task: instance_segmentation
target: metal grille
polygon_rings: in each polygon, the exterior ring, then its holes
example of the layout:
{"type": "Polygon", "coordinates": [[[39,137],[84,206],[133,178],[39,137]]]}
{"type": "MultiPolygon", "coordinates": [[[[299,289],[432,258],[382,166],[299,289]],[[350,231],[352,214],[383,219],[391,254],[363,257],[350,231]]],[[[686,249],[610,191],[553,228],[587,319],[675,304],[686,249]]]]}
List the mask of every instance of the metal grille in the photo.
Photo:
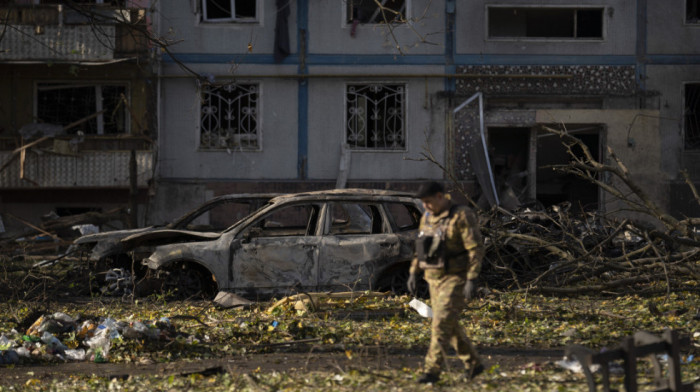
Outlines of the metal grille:
{"type": "Polygon", "coordinates": [[[700,149],[700,84],[685,84],[685,108],[684,112],[685,134],[685,149],[694,150],[700,149]]]}
{"type": "Polygon", "coordinates": [[[204,86],[202,94],[201,117],[201,126],[200,149],[215,149],[260,150],[260,145],[258,123],[258,84],[228,84],[221,86],[204,86]]]}
{"type": "Polygon", "coordinates": [[[378,149],[401,150],[405,148],[405,86],[401,84],[367,84],[365,85],[348,85],[346,97],[346,140],[351,149],[378,149]]]}
{"type": "MultiPolygon", "coordinates": [[[[83,151],[77,156],[65,156],[46,154],[38,155],[31,151],[27,153],[24,166],[25,179],[20,179],[20,160],[9,151],[0,151],[0,162],[5,163],[12,159],[7,168],[0,172],[0,188],[34,188],[38,187],[53,188],[88,187],[108,187],[129,188],[129,169],[130,151],[103,152],[89,151],[83,151]]],[[[136,155],[138,187],[146,187],[152,178],[153,170],[153,153],[149,151],[137,151],[136,155]]]]}

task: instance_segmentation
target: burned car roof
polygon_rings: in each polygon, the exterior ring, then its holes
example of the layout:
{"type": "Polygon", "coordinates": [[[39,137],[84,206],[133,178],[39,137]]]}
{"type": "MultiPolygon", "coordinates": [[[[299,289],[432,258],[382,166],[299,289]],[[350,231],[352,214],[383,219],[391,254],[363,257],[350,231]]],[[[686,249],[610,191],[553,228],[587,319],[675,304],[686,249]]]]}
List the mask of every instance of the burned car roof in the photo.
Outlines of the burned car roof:
{"type": "Polygon", "coordinates": [[[277,193],[247,193],[245,194],[230,194],[214,197],[166,225],[160,226],[150,226],[142,228],[110,231],[82,236],[73,242],[77,245],[87,245],[94,244],[90,254],[90,259],[95,260],[129,251],[132,247],[141,243],[132,238],[151,233],[165,231],[171,234],[159,234],[154,237],[163,240],[167,238],[200,240],[204,238],[210,239],[216,236],[194,235],[198,233],[207,232],[219,233],[254,212],[269,200],[281,194],[277,193]],[[189,224],[204,214],[213,209],[228,203],[234,203],[239,201],[243,203],[250,202],[250,208],[234,220],[217,230],[206,227],[199,230],[189,229],[189,224]],[[130,241],[121,241],[128,238],[130,241]],[[176,231],[180,234],[172,234],[176,231]]]}

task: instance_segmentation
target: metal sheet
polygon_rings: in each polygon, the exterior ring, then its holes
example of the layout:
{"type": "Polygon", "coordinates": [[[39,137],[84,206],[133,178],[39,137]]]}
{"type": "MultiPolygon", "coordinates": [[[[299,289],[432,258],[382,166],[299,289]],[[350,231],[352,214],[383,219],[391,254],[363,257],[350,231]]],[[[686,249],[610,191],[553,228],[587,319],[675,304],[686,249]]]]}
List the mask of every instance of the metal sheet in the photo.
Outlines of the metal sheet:
{"type": "MultiPolygon", "coordinates": [[[[130,151],[96,151],[82,152],[75,156],[64,156],[45,153],[39,154],[29,151],[26,156],[25,165],[25,181],[19,178],[20,163],[18,155],[4,170],[0,171],[0,188],[37,188],[94,187],[129,187],[129,173],[128,168],[130,156],[130,151]]],[[[153,153],[149,151],[137,151],[136,155],[139,187],[146,187],[152,177],[153,161],[153,153]]],[[[0,163],[5,164],[12,156],[12,151],[0,151],[0,163]]]]}
{"type": "Polygon", "coordinates": [[[84,25],[44,26],[42,33],[36,34],[34,26],[24,25],[14,25],[7,29],[0,45],[0,60],[68,60],[91,61],[105,61],[114,59],[113,50],[115,46],[115,25],[100,25],[100,31],[97,36],[92,25],[84,25]]]}

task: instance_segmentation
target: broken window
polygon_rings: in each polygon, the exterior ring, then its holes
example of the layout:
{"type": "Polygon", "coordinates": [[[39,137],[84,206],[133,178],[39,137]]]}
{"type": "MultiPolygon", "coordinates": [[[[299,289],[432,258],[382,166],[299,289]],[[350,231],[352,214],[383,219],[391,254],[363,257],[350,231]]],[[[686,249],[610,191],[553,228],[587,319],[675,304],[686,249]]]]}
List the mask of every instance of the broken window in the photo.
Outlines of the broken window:
{"type": "Polygon", "coordinates": [[[684,117],[685,139],[685,149],[690,150],[696,150],[700,149],[700,83],[685,84],[684,99],[684,117]]]}
{"type": "Polygon", "coordinates": [[[259,90],[257,84],[231,84],[221,85],[204,85],[202,91],[200,138],[200,148],[208,150],[259,150],[260,146],[258,122],[258,106],[259,90]]]}
{"type": "Polygon", "coordinates": [[[253,21],[257,20],[256,0],[202,0],[203,21],[208,22],[219,22],[242,21],[253,21]]]}
{"type": "Polygon", "coordinates": [[[700,22],[700,0],[686,0],[686,23],[696,24],[700,22]]]}
{"type": "Polygon", "coordinates": [[[421,216],[421,212],[413,205],[395,202],[396,203],[386,203],[387,209],[393,220],[396,227],[399,232],[414,230],[418,228],[421,216]]]}
{"type": "Polygon", "coordinates": [[[528,7],[488,7],[488,38],[562,38],[585,39],[603,39],[603,8],[572,8],[528,7]]]}
{"type": "Polygon", "coordinates": [[[195,231],[200,231],[219,232],[228,228],[254,211],[258,204],[251,201],[230,200],[221,202],[213,205],[205,211],[201,211],[199,215],[193,216],[186,222],[179,222],[179,228],[195,231]]]}
{"type": "Polygon", "coordinates": [[[403,23],[406,19],[406,14],[407,0],[346,0],[346,23],[351,24],[355,24],[359,23],[364,24],[399,23],[403,23]]]}
{"type": "Polygon", "coordinates": [[[272,212],[252,225],[247,231],[250,231],[253,237],[303,236],[314,234],[318,217],[318,207],[314,205],[301,204],[282,207],[272,212]]]}
{"type": "Polygon", "coordinates": [[[346,95],[346,141],[351,149],[374,149],[401,150],[405,148],[405,84],[352,84],[347,86],[346,95]]]}
{"type": "Polygon", "coordinates": [[[332,203],[330,210],[330,221],[331,223],[329,233],[331,235],[354,235],[380,233],[382,229],[381,216],[379,215],[377,207],[364,204],[354,203],[332,203]]]}
{"type": "Polygon", "coordinates": [[[88,84],[40,83],[37,85],[36,102],[36,117],[38,122],[65,126],[72,125],[66,132],[72,134],[81,131],[86,134],[98,135],[123,133],[128,131],[128,112],[123,101],[127,95],[127,87],[123,85],[88,84]]]}

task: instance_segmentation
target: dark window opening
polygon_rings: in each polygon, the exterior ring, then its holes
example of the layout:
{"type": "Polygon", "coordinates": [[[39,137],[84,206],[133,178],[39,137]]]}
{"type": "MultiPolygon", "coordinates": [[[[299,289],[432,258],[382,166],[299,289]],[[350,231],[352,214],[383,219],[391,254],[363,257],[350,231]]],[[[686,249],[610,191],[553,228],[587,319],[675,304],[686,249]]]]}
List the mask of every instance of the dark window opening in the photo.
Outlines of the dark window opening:
{"type": "MultiPolygon", "coordinates": [[[[596,185],[585,179],[576,175],[553,170],[551,165],[566,165],[572,160],[560,138],[548,132],[542,131],[538,134],[537,147],[537,155],[536,194],[537,198],[544,206],[548,206],[565,202],[570,202],[575,209],[579,211],[582,209],[586,211],[598,209],[598,189],[596,185]]],[[[595,160],[599,160],[600,153],[599,140],[600,134],[598,130],[583,130],[577,131],[573,126],[567,126],[568,130],[586,145],[595,160]]],[[[576,146],[572,150],[579,158],[583,153],[580,147],[576,146]]]]}
{"type": "Polygon", "coordinates": [[[356,203],[333,203],[329,209],[331,222],[329,232],[330,235],[354,235],[378,233],[382,233],[382,223],[381,216],[376,206],[356,203]]]}
{"type": "Polygon", "coordinates": [[[386,204],[389,214],[393,220],[397,230],[400,232],[414,230],[418,229],[421,216],[421,212],[413,205],[394,202],[386,204]]]}
{"type": "MultiPolygon", "coordinates": [[[[511,206],[519,201],[525,201],[528,197],[528,169],[530,128],[499,128],[489,128],[488,138],[489,150],[496,188],[502,203],[511,206]]],[[[480,204],[486,201],[484,196],[483,202],[479,200],[480,204]]]]}
{"type": "Polygon", "coordinates": [[[696,150],[700,149],[700,83],[696,84],[685,84],[684,100],[685,104],[684,111],[685,147],[686,150],[696,150]]]}
{"type": "Polygon", "coordinates": [[[381,8],[375,0],[346,0],[347,6],[347,17],[346,22],[349,24],[357,23],[368,24],[393,23],[402,23],[406,18],[406,0],[380,0],[381,8]]]}
{"type": "Polygon", "coordinates": [[[243,238],[247,237],[273,237],[314,235],[318,218],[319,207],[315,205],[292,205],[282,207],[271,212],[251,225],[242,234],[243,238]]]}
{"type": "Polygon", "coordinates": [[[256,19],[256,0],[203,0],[203,18],[205,21],[214,22],[256,19]]]}
{"type": "Polygon", "coordinates": [[[603,38],[603,8],[546,8],[514,7],[489,7],[488,12],[488,34],[490,38],[564,38],[585,39],[592,38],[599,39],[603,38]]]}
{"type": "Polygon", "coordinates": [[[700,0],[686,0],[686,22],[694,24],[700,23],[700,0]]]}
{"type": "Polygon", "coordinates": [[[123,133],[127,131],[128,114],[123,101],[126,96],[126,87],[117,85],[73,85],[54,83],[46,83],[37,85],[37,122],[66,126],[93,116],[89,120],[83,121],[67,130],[67,134],[73,134],[81,130],[84,134],[98,134],[96,135],[123,133]]]}

